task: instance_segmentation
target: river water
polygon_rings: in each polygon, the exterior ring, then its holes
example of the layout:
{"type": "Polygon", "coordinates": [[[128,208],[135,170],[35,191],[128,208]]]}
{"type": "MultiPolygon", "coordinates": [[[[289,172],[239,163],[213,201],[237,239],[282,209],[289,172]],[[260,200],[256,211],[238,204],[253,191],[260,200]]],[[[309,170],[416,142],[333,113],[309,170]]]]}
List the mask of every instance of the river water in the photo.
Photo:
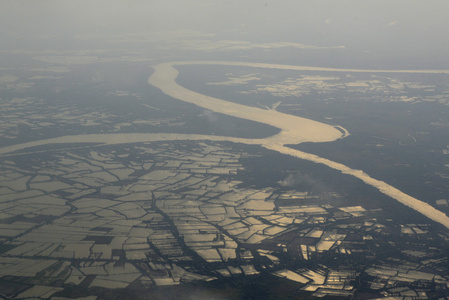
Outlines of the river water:
{"type": "Polygon", "coordinates": [[[405,193],[382,181],[373,178],[361,170],[352,169],[342,164],[315,155],[290,148],[284,145],[289,144],[297,144],[305,142],[331,142],[349,135],[346,129],[300,117],[282,113],[272,109],[262,109],[243,105],[204,95],[188,89],[177,84],[176,79],[179,73],[175,65],[197,65],[201,64],[216,65],[226,65],[259,68],[305,71],[362,72],[373,73],[377,72],[386,73],[431,73],[440,74],[449,72],[442,70],[369,70],[339,69],[267,64],[236,62],[206,61],[193,61],[191,62],[175,62],[160,64],[154,67],[155,71],[149,78],[148,82],[166,94],[181,101],[188,102],[212,111],[273,126],[281,130],[278,134],[260,139],[248,139],[207,135],[185,134],[147,134],[143,133],[109,134],[98,134],[67,136],[14,145],[0,148],[0,155],[6,155],[12,152],[38,146],[50,144],[89,143],[116,144],[170,140],[200,140],[223,141],[259,145],[267,149],[316,163],[323,164],[331,168],[353,176],[374,187],[386,195],[422,214],[432,220],[441,224],[449,229],[449,217],[444,213],[436,209],[430,205],[405,193]]]}

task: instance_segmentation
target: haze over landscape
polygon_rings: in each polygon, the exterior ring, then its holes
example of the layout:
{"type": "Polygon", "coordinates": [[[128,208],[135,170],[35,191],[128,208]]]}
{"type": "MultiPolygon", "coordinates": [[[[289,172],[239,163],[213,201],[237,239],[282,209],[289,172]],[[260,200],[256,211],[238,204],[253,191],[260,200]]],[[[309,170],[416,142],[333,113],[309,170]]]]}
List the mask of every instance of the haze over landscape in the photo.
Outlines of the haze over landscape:
{"type": "Polygon", "coordinates": [[[4,299],[357,299],[446,299],[449,295],[449,60],[449,41],[445,37],[447,2],[443,1],[222,1],[42,1],[0,1],[0,296],[4,299]]]}

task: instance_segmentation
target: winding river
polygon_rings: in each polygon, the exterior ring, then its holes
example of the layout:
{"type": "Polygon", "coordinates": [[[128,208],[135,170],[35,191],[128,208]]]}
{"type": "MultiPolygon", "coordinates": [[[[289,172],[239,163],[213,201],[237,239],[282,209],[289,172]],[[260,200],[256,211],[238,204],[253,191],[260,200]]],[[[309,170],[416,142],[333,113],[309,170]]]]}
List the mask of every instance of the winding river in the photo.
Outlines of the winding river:
{"type": "Polygon", "coordinates": [[[405,193],[382,181],[373,178],[361,170],[352,169],[342,164],[315,155],[290,148],[284,145],[289,144],[296,144],[304,142],[330,142],[344,137],[350,134],[343,128],[333,126],[308,119],[282,113],[272,109],[262,109],[243,105],[204,95],[185,88],[175,82],[179,73],[175,65],[216,65],[239,66],[256,68],[307,71],[352,72],[379,73],[430,73],[439,74],[448,72],[444,70],[366,70],[325,68],[240,62],[204,61],[191,61],[189,62],[173,62],[160,64],[154,67],[155,71],[148,79],[148,83],[158,88],[166,94],[181,101],[188,102],[212,111],[273,126],[281,130],[278,134],[266,138],[256,139],[249,139],[206,135],[184,134],[98,134],[67,136],[31,142],[0,148],[0,156],[11,152],[37,146],[52,144],[79,143],[120,144],[126,143],[160,141],[165,140],[198,140],[229,141],[238,143],[253,144],[288,155],[328,166],[345,174],[349,174],[378,189],[379,191],[449,229],[449,217],[444,213],[436,209],[430,205],[405,193]]]}

